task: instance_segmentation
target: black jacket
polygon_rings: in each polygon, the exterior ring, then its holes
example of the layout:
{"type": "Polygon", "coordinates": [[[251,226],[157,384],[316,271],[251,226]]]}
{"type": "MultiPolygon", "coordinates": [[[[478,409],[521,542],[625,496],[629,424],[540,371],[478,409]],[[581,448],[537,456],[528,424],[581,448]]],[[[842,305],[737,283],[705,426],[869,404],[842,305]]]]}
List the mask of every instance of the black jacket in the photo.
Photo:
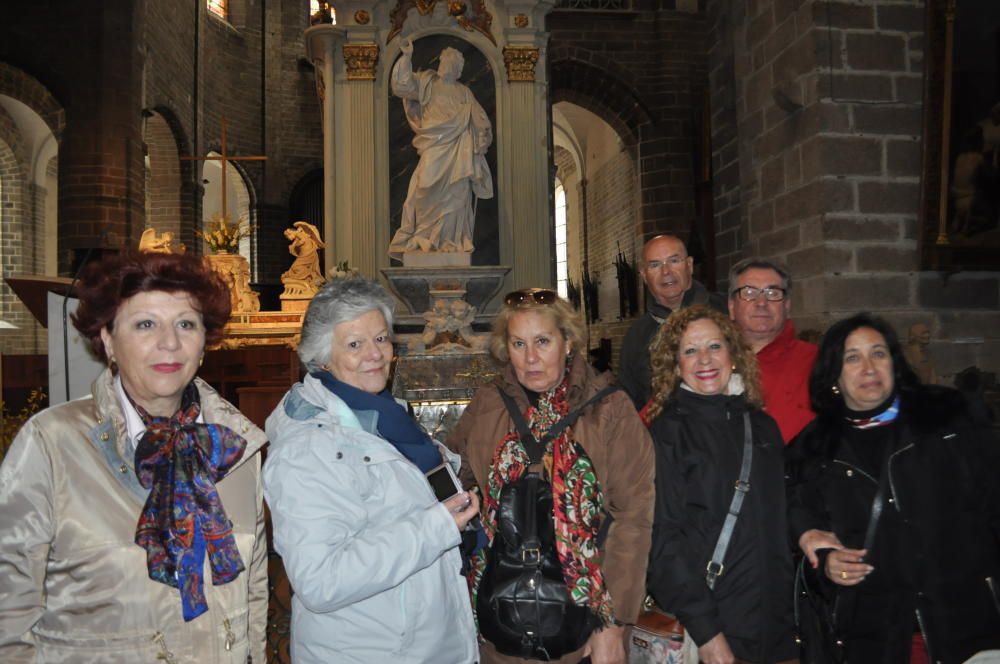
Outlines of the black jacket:
{"type": "MultiPolygon", "coordinates": [[[[617,375],[619,382],[631,398],[637,410],[641,410],[651,396],[651,375],[649,347],[660,325],[673,311],[659,304],[647,293],[648,310],[630,326],[623,340],[619,358],[619,368],[617,375]]],[[[727,313],[727,301],[724,295],[710,292],[698,281],[692,280],[691,287],[686,291],[682,300],[681,309],[696,304],[706,304],[723,313],[727,313]]]]}
{"type": "Polygon", "coordinates": [[[792,610],[792,562],[787,540],[781,435],[774,420],[760,410],[750,409],[754,445],[749,492],[745,500],[724,560],[725,570],[712,591],[706,586],[705,573],[731,502],[742,461],[743,413],[749,409],[743,397],[702,396],[681,388],[650,427],[656,453],[656,503],[648,581],[649,590],[660,607],[675,614],[700,646],[722,631],[736,657],[755,662],[772,662],[797,658],[798,651],[794,641],[792,610]]]}
{"type": "MultiPolygon", "coordinates": [[[[962,662],[981,649],[1000,648],[1000,447],[986,425],[976,424],[967,413],[962,397],[952,389],[924,387],[901,395],[900,411],[891,440],[893,447],[888,466],[890,481],[872,549],[866,559],[876,569],[860,584],[851,588],[836,586],[818,570],[817,576],[836,607],[836,621],[852,662],[908,662],[911,636],[918,628],[923,634],[933,662],[962,662]]],[[[847,423],[840,414],[822,414],[788,447],[789,517],[794,542],[808,528],[831,530],[850,548],[862,548],[879,476],[845,441],[847,423]]]]}

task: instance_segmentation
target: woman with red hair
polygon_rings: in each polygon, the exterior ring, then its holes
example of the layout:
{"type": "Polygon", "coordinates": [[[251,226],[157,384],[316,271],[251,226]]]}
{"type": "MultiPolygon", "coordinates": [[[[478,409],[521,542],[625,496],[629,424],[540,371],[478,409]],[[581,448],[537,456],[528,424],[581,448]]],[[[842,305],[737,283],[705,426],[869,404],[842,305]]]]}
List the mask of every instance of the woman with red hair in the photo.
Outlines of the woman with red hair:
{"type": "Polygon", "coordinates": [[[196,376],[206,346],[219,341],[231,310],[225,283],[197,257],[171,254],[127,253],[107,258],[87,268],[77,288],[81,303],[73,322],[108,368],[95,381],[88,397],[49,408],[28,421],[17,436],[0,470],[0,662],[99,662],[103,664],[163,660],[167,662],[263,662],[267,603],[266,560],[259,451],[265,440],[263,433],[196,376]]]}

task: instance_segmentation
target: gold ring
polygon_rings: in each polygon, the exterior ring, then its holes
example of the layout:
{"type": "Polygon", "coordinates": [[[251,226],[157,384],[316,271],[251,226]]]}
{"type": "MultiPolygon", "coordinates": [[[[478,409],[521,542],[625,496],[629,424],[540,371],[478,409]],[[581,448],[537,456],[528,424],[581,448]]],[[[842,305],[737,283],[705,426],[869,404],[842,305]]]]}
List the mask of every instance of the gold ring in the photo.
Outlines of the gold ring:
{"type": "Polygon", "coordinates": [[[840,575],[843,580],[847,580],[848,579],[848,575],[846,571],[841,571],[840,575]]]}

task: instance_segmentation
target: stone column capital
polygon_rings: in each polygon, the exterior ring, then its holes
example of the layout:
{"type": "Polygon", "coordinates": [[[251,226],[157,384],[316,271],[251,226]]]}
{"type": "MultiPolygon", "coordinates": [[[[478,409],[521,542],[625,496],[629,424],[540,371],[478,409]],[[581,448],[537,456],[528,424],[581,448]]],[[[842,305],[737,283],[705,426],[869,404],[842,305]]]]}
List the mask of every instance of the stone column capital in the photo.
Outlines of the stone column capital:
{"type": "Polygon", "coordinates": [[[374,43],[358,43],[354,44],[344,44],[343,53],[348,80],[375,80],[379,51],[379,46],[374,43]]]}
{"type": "Polygon", "coordinates": [[[509,82],[519,81],[524,82],[535,82],[535,66],[539,60],[540,52],[537,47],[525,46],[512,47],[508,46],[503,49],[503,56],[509,82]]]}

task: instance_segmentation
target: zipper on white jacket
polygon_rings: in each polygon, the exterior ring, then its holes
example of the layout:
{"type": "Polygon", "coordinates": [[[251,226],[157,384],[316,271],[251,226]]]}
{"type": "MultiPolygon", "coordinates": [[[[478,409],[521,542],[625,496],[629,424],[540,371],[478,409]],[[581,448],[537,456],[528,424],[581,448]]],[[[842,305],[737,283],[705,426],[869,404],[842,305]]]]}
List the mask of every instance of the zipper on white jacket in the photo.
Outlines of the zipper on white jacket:
{"type": "Polygon", "coordinates": [[[163,632],[157,631],[151,639],[159,646],[160,651],[157,655],[157,660],[161,660],[168,664],[177,664],[174,654],[167,648],[163,632]]]}
{"type": "Polygon", "coordinates": [[[225,649],[227,652],[231,651],[233,644],[235,640],[233,633],[231,629],[231,623],[229,619],[225,617],[223,624],[226,634],[225,645],[225,649]]]}

